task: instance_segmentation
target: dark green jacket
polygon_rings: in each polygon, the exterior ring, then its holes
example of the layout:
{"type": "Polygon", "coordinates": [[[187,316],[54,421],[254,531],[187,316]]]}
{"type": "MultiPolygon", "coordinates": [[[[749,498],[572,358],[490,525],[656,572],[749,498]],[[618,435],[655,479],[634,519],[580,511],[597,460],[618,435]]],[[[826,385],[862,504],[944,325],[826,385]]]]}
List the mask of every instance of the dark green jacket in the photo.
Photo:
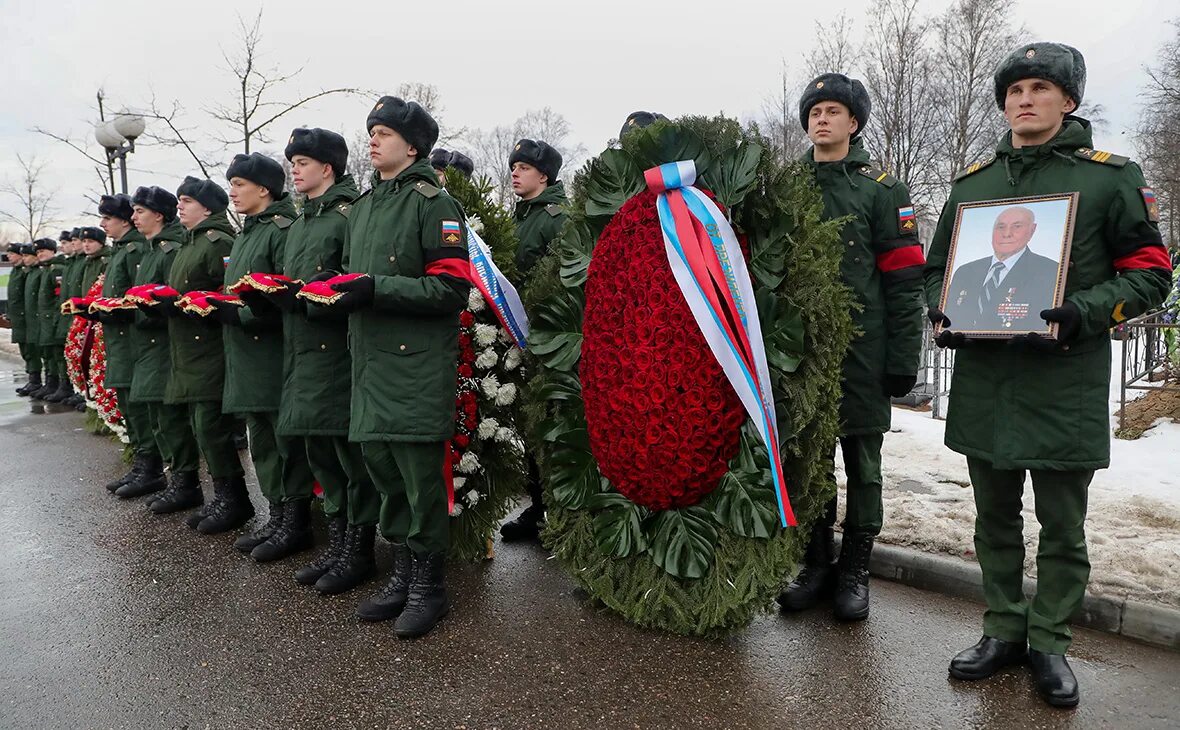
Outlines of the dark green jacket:
{"type": "Polygon", "coordinates": [[[85,291],[80,287],[85,268],[86,258],[82,253],[62,257],[62,280],[58,297],[58,316],[55,326],[55,335],[64,342],[75,319],[74,315],[68,314],[61,314],[61,305],[73,297],[80,297],[85,295],[85,291]]]}
{"type": "Polygon", "coordinates": [[[11,342],[25,344],[27,335],[25,300],[24,293],[29,271],[25,266],[18,264],[11,268],[7,288],[7,316],[11,325],[11,342]]]}
{"type": "MultiPolygon", "coordinates": [[[[283,389],[278,428],[282,435],[316,435],[347,436],[350,404],[351,360],[347,347],[348,323],[338,319],[315,318],[322,310],[312,306],[299,309],[285,316],[283,325],[284,347],[283,389]]],[[[292,278],[306,281],[325,271],[341,271],[344,242],[352,203],[359,193],[351,177],[346,175],[320,197],[306,201],[301,214],[288,230],[281,272],[292,278]]]]}
{"type": "MultiPolygon", "coordinates": [[[[225,356],[222,325],[212,317],[198,318],[179,316],[168,319],[171,361],[171,370],[164,401],[172,404],[222,400],[225,374],[225,356]]],[[[226,215],[222,212],[208,217],[186,233],[184,241],[172,264],[166,283],[182,295],[194,291],[218,291],[222,289],[235,234],[226,215]]]]}
{"type": "MultiPolygon", "coordinates": [[[[225,383],[222,411],[229,413],[278,412],[280,404],[283,372],[283,341],[281,312],[277,308],[256,310],[243,306],[240,310],[241,326],[225,326],[225,383]]],[[[262,213],[244,218],[243,228],[233,243],[229,263],[224,275],[226,284],[231,285],[249,273],[275,273],[281,270],[288,230],[297,215],[290,195],[285,193],[262,213]]]]}
{"type": "MultiPolygon", "coordinates": [[[[136,356],[131,388],[131,400],[139,402],[160,402],[164,400],[171,369],[171,356],[168,332],[168,319],[150,317],[137,311],[131,339],[136,356]]],[[[166,284],[172,264],[187,234],[184,228],[176,220],[162,228],[160,233],[144,244],[146,248],[133,279],[134,286],[152,283],[157,284],[166,284]]]]}
{"type": "Polygon", "coordinates": [[[468,267],[465,217],[460,205],[437,185],[437,178],[428,161],[417,161],[394,179],[382,181],[375,173],[372,189],[355,202],[349,219],[343,261],[346,271],[370,273],[375,279],[375,300],[372,306],[349,315],[349,334],[352,357],[352,373],[350,441],[442,442],[453,436],[458,348],[458,315],[466,304],[470,284],[463,277],[468,267]]]}
{"type": "Polygon", "coordinates": [[[64,316],[60,313],[61,293],[64,289],[65,257],[55,257],[38,264],[38,268],[43,269],[43,274],[38,278],[35,296],[38,325],[37,345],[44,347],[61,347],[64,343],[64,336],[59,329],[64,316]]]}
{"type": "Polygon", "coordinates": [[[41,320],[38,301],[42,280],[49,275],[49,269],[39,262],[27,267],[26,272],[23,295],[25,322],[25,343],[36,346],[40,345],[41,333],[41,320]]]}
{"type": "MultiPolygon", "coordinates": [[[[101,295],[108,298],[121,298],[134,283],[136,274],[148,248],[146,240],[133,226],[127,234],[115,242],[107,267],[101,295]]],[[[133,324],[109,322],[103,325],[103,335],[107,359],[104,385],[108,388],[131,388],[136,357],[136,350],[133,341],[133,324]]]]}
{"type": "Polygon", "coordinates": [[[91,288],[101,275],[105,273],[113,250],[109,247],[105,246],[93,255],[83,257],[80,267],[79,285],[74,296],[83,297],[87,296],[91,288]]]}
{"type": "Polygon", "coordinates": [[[563,182],[557,181],[531,200],[518,202],[513,213],[519,242],[515,258],[516,265],[522,276],[526,276],[532,267],[547,252],[549,244],[558,236],[566,219],[566,215],[562,208],[567,202],[563,182]]]}
{"type": "Polygon", "coordinates": [[[915,219],[905,214],[913,210],[906,185],[872,164],[858,140],[843,161],[815,163],[813,148],[803,159],[810,166],[823,195],[825,216],[831,219],[853,216],[842,230],[840,242],[842,253],[841,278],[852,290],[860,309],[851,313],[858,332],[843,361],[841,415],[843,435],[883,433],[890,428],[891,403],[884,389],[885,374],[912,376],[917,370],[924,322],[922,266],[924,262],[915,219]]]}
{"type": "Polygon", "coordinates": [[[1080,193],[1065,286],[1065,300],[1076,304],[1083,318],[1079,339],[1050,353],[981,340],[956,352],[945,438],[947,446],[960,453],[992,462],[999,469],[1090,470],[1108,467],[1110,446],[1109,397],[1111,347],[1108,330],[1123,319],[1141,314],[1162,302],[1170,285],[1170,266],[1156,223],[1151,221],[1141,189],[1146,186],[1139,167],[1125,158],[1112,156],[1104,162],[1094,162],[1089,122],[1068,116],[1062,130],[1049,143],[1014,150],[1008,133],[1000,140],[994,158],[975,164],[956,178],[931,245],[926,273],[927,300],[934,307],[939,303],[957,209],[959,203],[1055,193],[1080,193]]]}

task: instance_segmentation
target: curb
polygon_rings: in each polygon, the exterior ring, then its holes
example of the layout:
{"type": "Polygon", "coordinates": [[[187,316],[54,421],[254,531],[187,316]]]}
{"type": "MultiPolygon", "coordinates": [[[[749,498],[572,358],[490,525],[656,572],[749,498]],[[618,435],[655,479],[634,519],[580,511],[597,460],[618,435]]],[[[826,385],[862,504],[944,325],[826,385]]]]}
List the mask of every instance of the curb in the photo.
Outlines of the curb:
{"type": "MultiPolygon", "coordinates": [[[[944,555],[926,553],[912,549],[879,543],[874,546],[869,570],[873,576],[913,587],[983,603],[981,568],[978,564],[944,555]]],[[[1166,649],[1180,650],[1180,610],[1131,599],[1087,593],[1082,606],[1072,619],[1073,625],[1123,636],[1166,649]]],[[[1035,592],[1035,582],[1026,576],[1023,589],[1030,598],[1035,592]]],[[[837,533],[836,540],[839,545],[840,537],[837,533]]]]}

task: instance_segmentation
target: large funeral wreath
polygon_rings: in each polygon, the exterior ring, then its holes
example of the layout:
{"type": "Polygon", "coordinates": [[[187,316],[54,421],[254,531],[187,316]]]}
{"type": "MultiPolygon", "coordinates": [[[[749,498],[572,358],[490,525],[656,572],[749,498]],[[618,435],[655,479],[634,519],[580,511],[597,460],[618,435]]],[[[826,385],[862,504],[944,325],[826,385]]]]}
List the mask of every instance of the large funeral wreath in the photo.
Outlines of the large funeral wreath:
{"type": "Polygon", "coordinates": [[[822,459],[836,439],[840,364],[852,332],[849,291],[839,283],[839,221],[824,221],[820,193],[802,167],[780,163],[757,132],[728,119],[687,118],[638,130],[588,164],[575,179],[569,221],[535,271],[525,297],[530,316],[529,349],[540,365],[530,384],[529,415],[538,444],[548,507],[546,543],[584,589],[632,622],[686,634],[715,634],[746,625],[771,599],[802,554],[807,529],[830,494],[822,459]],[[677,161],[695,162],[698,186],[729,218],[741,242],[754,287],[778,419],[781,456],[798,528],[781,528],[767,450],[695,322],[668,263],[653,193],[645,188],[644,170],[677,161]]]}

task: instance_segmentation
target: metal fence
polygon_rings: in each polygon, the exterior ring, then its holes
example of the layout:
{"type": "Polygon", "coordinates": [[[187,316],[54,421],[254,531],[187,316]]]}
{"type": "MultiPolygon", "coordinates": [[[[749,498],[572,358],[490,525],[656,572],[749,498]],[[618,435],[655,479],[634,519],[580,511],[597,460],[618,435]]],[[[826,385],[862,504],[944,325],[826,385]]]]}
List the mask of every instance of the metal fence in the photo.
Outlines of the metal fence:
{"type": "Polygon", "coordinates": [[[1167,311],[1157,311],[1124,322],[1116,331],[1116,336],[1123,340],[1121,371],[1119,425],[1123,427],[1128,391],[1164,390],[1169,391],[1180,391],[1177,368],[1169,359],[1168,340],[1180,341],[1180,323],[1166,321],[1167,311]]]}
{"type": "Polygon", "coordinates": [[[933,418],[941,419],[945,418],[955,351],[938,347],[934,344],[932,324],[925,322],[916,387],[904,398],[894,399],[895,403],[910,406],[920,406],[930,403],[933,418]]]}

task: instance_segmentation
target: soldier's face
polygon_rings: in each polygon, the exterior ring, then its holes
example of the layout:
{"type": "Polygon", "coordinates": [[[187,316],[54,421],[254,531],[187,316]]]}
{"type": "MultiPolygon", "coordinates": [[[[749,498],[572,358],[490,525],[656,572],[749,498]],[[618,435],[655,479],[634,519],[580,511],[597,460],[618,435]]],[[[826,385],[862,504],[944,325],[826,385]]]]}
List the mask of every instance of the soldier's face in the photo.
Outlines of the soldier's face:
{"type": "Polygon", "coordinates": [[[190,196],[184,195],[178,196],[177,212],[177,216],[182,226],[190,230],[210,215],[210,211],[195,199],[190,196]]]}
{"type": "Polygon", "coordinates": [[[141,234],[150,237],[162,230],[164,222],[163,215],[140,205],[133,205],[132,223],[141,234]]]}
{"type": "Polygon", "coordinates": [[[16,265],[22,261],[22,257],[19,253],[8,251],[7,256],[8,262],[12,265],[16,265]]]}
{"type": "Polygon", "coordinates": [[[92,255],[96,253],[101,249],[103,244],[96,240],[87,238],[82,240],[81,244],[82,252],[86,255],[92,255]]]}
{"type": "Polygon", "coordinates": [[[81,247],[81,239],[70,239],[64,249],[64,253],[71,255],[78,253],[81,247]]]}
{"type": "Polygon", "coordinates": [[[858,123],[844,104],[833,101],[821,101],[811,108],[808,118],[808,136],[814,145],[818,146],[841,145],[848,142],[858,128],[858,123]]]}
{"type": "Polygon", "coordinates": [[[312,192],[318,191],[326,185],[330,185],[334,178],[334,174],[330,165],[303,155],[295,155],[290,159],[293,185],[298,192],[306,194],[312,192]]]}
{"type": "Polygon", "coordinates": [[[1059,85],[1045,79],[1031,78],[1017,81],[1009,86],[1005,98],[1004,113],[1010,127],[1015,135],[1023,137],[1034,137],[1057,129],[1062,123],[1064,116],[1076,109],[1076,104],[1059,85]]]}
{"type": "Polygon", "coordinates": [[[249,215],[261,212],[269,205],[270,197],[266,188],[251,181],[238,177],[234,177],[230,181],[229,197],[237,212],[249,215]]]}
{"type": "Polygon", "coordinates": [[[370,131],[370,142],[369,147],[370,159],[374,169],[381,173],[396,173],[406,168],[417,154],[417,150],[404,139],[398,132],[384,125],[376,124],[370,131]]]}
{"type": "Polygon", "coordinates": [[[1019,252],[1027,246],[1036,229],[1036,225],[1032,217],[1024,210],[1008,210],[1000,214],[993,226],[992,246],[997,258],[1003,260],[1019,252]]]}
{"type": "Polygon", "coordinates": [[[435,168],[435,172],[439,182],[440,186],[445,186],[446,180],[445,169],[435,168]]]}
{"type": "Polygon", "coordinates": [[[517,195],[526,200],[536,196],[544,189],[548,182],[548,178],[535,167],[527,163],[518,161],[513,165],[511,177],[513,192],[517,195]]]}
{"type": "Polygon", "coordinates": [[[35,254],[21,254],[21,260],[22,264],[26,266],[32,266],[39,260],[35,254]]]}
{"type": "Polygon", "coordinates": [[[36,249],[36,257],[37,261],[42,262],[46,261],[50,259],[54,256],[55,252],[47,249],[36,249]]]}

